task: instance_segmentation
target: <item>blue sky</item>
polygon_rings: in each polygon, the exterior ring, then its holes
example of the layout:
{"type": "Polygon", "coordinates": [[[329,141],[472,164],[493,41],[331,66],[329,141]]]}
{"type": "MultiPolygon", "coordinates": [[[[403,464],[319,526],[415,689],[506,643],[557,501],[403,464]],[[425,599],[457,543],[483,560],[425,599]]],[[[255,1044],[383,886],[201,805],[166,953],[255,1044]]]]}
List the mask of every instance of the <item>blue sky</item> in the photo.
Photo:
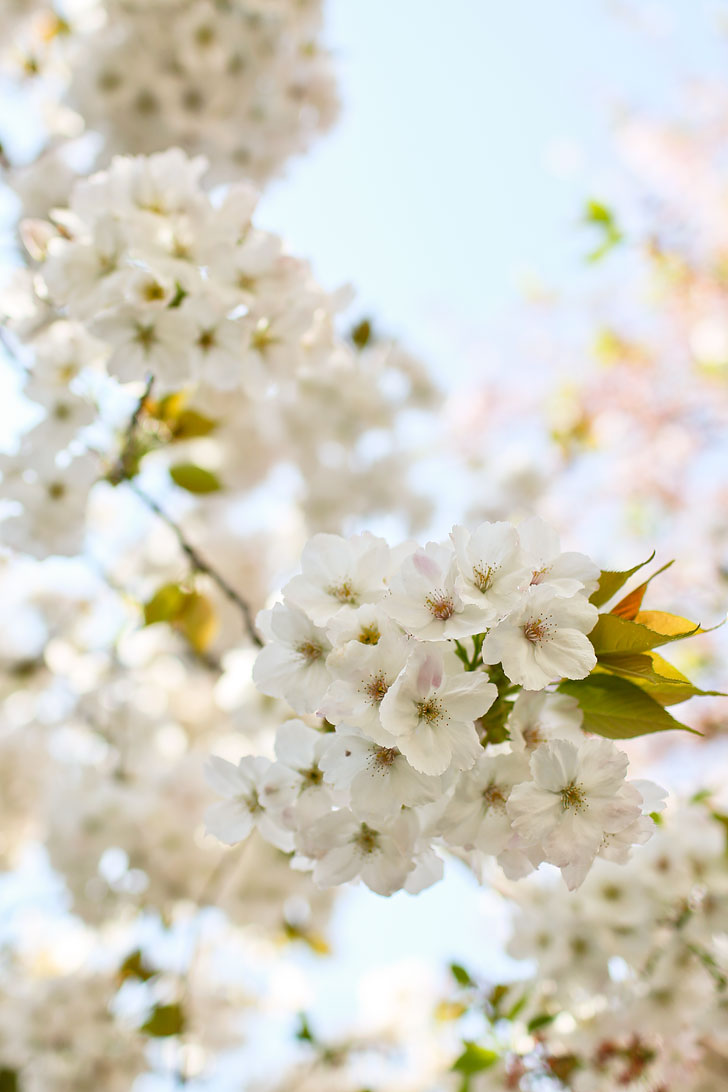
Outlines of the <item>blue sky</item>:
{"type": "Polygon", "coordinates": [[[619,104],[643,105],[661,112],[676,104],[683,78],[722,70],[727,51],[718,20],[728,18],[728,6],[709,0],[549,0],[378,0],[329,0],[326,35],[336,59],[344,103],[338,126],[265,197],[261,213],[266,224],[286,235],[296,252],[308,255],[325,284],[354,283],[363,310],[370,310],[431,360],[442,377],[458,378],[464,366],[461,350],[471,337],[482,336],[490,319],[516,297],[523,272],[534,271],[550,285],[584,275],[582,256],[590,242],[576,226],[585,198],[610,194],[615,180],[608,133],[619,104]],[[553,163],[563,161],[560,175],[553,163]]]}

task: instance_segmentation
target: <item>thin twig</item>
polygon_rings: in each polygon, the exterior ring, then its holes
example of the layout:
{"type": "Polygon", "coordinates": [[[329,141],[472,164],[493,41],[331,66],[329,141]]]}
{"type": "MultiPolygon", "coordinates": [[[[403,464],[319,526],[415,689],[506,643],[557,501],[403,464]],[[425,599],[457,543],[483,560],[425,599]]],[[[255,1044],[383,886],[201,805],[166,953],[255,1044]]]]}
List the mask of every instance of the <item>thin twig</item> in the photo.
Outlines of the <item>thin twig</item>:
{"type": "Polygon", "coordinates": [[[222,592],[241,612],[247,632],[252,642],[258,647],[262,647],[264,642],[257,631],[249,604],[231,585],[227,580],[208,563],[188,541],[180,528],[175,522],[161,507],[156,500],[147,494],[130,478],[126,483],[139,499],[173,531],[182,550],[188,559],[193,569],[210,577],[222,592]]]}

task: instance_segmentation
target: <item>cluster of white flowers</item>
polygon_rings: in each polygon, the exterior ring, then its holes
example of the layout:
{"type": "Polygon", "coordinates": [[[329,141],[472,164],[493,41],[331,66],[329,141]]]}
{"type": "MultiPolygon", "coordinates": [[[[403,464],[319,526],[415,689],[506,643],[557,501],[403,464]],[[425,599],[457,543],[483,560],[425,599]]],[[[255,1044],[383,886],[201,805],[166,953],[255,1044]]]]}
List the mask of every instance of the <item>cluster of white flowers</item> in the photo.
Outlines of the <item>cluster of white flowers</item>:
{"type": "Polygon", "coordinates": [[[708,798],[675,807],[662,819],[649,846],[623,867],[599,860],[579,892],[567,898],[558,884],[530,881],[509,891],[519,909],[507,951],[518,959],[528,959],[534,971],[526,978],[503,988],[503,1013],[521,998],[508,1046],[499,1048],[500,1058],[478,1081],[479,1092],[509,1088],[519,1092],[530,1092],[536,1080],[548,1080],[546,1087],[581,1092],[612,1092],[615,1088],[663,1090],[667,1092],[718,1092],[728,1076],[728,1038],[726,1031],[728,968],[728,876],[725,820],[708,798]]]}
{"type": "Polygon", "coordinates": [[[21,194],[55,187],[59,183],[41,177],[52,166],[61,166],[61,182],[67,184],[69,174],[58,154],[58,137],[76,137],[82,127],[103,139],[95,160],[103,165],[116,153],[148,153],[177,144],[212,158],[218,182],[242,174],[260,183],[278,173],[289,158],[306,150],[316,135],[330,127],[339,109],[328,53],[319,45],[322,0],[105,0],[48,2],[10,6],[0,17],[3,32],[2,66],[18,79],[48,86],[44,95],[37,90],[51,138],[48,153],[17,177],[21,194]],[[63,91],[63,110],[58,106],[59,91],[63,91]]]}
{"type": "Polygon", "coordinates": [[[342,515],[410,504],[414,516],[421,506],[406,484],[407,460],[396,437],[396,418],[403,409],[427,406],[433,391],[420,366],[392,344],[382,342],[357,348],[336,332],[335,315],[341,301],[325,293],[313,278],[308,264],[285,253],[281,239],[252,225],[256,194],[246,183],[230,187],[217,203],[200,186],[206,163],[175,150],[155,156],[115,159],[111,168],[75,185],[68,209],[56,211],[52,222],[25,223],[25,238],[39,266],[35,278],[27,281],[17,329],[30,357],[26,393],[46,414],[23,438],[18,454],[2,461],[5,495],[26,518],[9,520],[7,544],[38,557],[81,550],[87,494],[104,467],[88,449],[89,427],[101,417],[107,425],[117,388],[104,386],[103,371],[123,384],[153,382],[156,396],[191,390],[204,410],[204,436],[214,432],[214,483],[221,490],[251,488],[268,474],[273,463],[292,462],[301,474],[304,511],[320,526],[339,526],[342,515]],[[371,456],[357,450],[357,442],[374,429],[387,431],[390,444],[371,456]],[[267,429],[255,425],[265,413],[267,429]]]}
{"type": "Polygon", "coordinates": [[[318,885],[336,885],[358,877],[379,894],[420,890],[441,876],[442,862],[432,847],[440,844],[468,857],[477,871],[485,855],[496,856],[510,875],[525,874],[544,860],[559,866],[570,888],[580,885],[597,855],[621,860],[650,834],[657,789],[625,781],[627,757],[608,740],[583,736],[578,703],[553,689],[560,680],[585,678],[597,662],[588,634],[598,617],[588,597],[597,586],[598,570],[586,556],[560,552],[558,540],[540,520],[521,524],[483,524],[473,532],[456,526],[448,542],[390,548],[385,541],[367,533],[347,538],[316,534],[302,553],[302,571],[283,588],[283,601],[258,617],[268,641],[254,665],[253,677],[261,692],[285,700],[299,717],[284,723],[277,733],[275,763],[261,757],[244,758],[238,766],[213,758],[209,774],[216,789],[229,799],[209,811],[208,829],[230,844],[245,838],[254,826],[275,845],[295,852],[294,866],[311,870],[318,885]],[[489,719],[506,727],[498,742],[489,739],[489,719]],[[316,726],[299,718],[316,714],[324,720],[316,726]]]}

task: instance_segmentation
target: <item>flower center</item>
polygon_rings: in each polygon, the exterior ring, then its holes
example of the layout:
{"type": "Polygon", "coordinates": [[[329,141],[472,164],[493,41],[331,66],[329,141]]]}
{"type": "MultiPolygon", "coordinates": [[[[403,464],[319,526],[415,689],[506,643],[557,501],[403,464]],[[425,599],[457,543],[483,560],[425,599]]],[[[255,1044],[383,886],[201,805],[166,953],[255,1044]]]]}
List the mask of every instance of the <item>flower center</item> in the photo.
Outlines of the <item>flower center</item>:
{"type": "Polygon", "coordinates": [[[315,786],[320,785],[323,781],[323,773],[315,763],[311,768],[300,771],[304,783],[304,787],[315,786]]]}
{"type": "Polygon", "coordinates": [[[329,586],[326,590],[327,594],[343,604],[357,605],[357,598],[350,581],[346,580],[339,585],[335,585],[329,586]]]}
{"type": "Polygon", "coordinates": [[[400,753],[397,748],[392,748],[378,747],[374,752],[374,761],[376,766],[386,768],[390,768],[400,753]]]}
{"type": "Polygon", "coordinates": [[[533,644],[538,644],[542,642],[547,634],[547,626],[545,621],[539,618],[531,620],[523,626],[523,633],[526,640],[533,644]]]}
{"type": "Polygon", "coordinates": [[[323,650],[319,644],[312,640],[300,643],[295,650],[310,663],[312,663],[321,658],[323,650]]]}
{"type": "Polygon", "coordinates": [[[522,733],[525,746],[529,750],[533,749],[545,741],[545,737],[541,734],[540,725],[536,724],[523,729],[522,733]]]}
{"type": "Polygon", "coordinates": [[[430,697],[423,702],[417,703],[416,708],[420,720],[424,720],[429,724],[434,724],[442,717],[443,713],[442,706],[434,697],[430,697]]]}
{"type": "Polygon", "coordinates": [[[446,621],[454,615],[455,611],[455,606],[453,597],[441,592],[428,597],[425,601],[426,605],[433,616],[439,620],[446,621]]]}
{"type": "Polygon", "coordinates": [[[369,624],[369,625],[362,627],[357,638],[360,643],[367,645],[376,645],[379,641],[381,635],[378,627],[376,623],[369,624]]]}
{"type": "Polygon", "coordinates": [[[500,786],[495,783],[490,783],[483,791],[482,795],[486,811],[492,808],[499,811],[505,811],[506,797],[500,786]]]}
{"type": "Polygon", "coordinates": [[[586,800],[586,795],[583,788],[575,782],[571,782],[561,790],[560,794],[563,810],[565,811],[572,808],[578,812],[584,808],[586,800]]]}
{"type": "Polygon", "coordinates": [[[365,823],[362,823],[360,829],[355,836],[353,840],[355,845],[365,854],[370,854],[374,852],[378,849],[379,834],[365,823]]]}
{"type": "Polygon", "coordinates": [[[365,692],[374,703],[380,703],[383,699],[389,689],[389,685],[382,673],[371,677],[365,688],[365,692]]]}
{"type": "Polygon", "coordinates": [[[485,593],[491,587],[497,567],[485,566],[474,566],[473,571],[473,581],[480,592],[485,593]]]}

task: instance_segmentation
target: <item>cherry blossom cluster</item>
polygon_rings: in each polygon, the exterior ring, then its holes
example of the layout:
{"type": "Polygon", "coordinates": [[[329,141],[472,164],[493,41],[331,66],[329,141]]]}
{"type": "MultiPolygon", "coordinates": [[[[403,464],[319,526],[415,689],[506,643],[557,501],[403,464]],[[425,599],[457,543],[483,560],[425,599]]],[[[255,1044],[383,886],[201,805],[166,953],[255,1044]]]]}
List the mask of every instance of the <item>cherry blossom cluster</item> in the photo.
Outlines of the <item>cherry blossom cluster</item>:
{"type": "MultiPolygon", "coordinates": [[[[485,1091],[507,1088],[525,1092],[548,1080],[546,1087],[581,1092],[611,1092],[614,1088],[658,1089],[662,1092],[709,1092],[722,1088],[728,1073],[728,1039],[725,1028],[728,955],[724,939],[728,922],[728,878],[725,818],[710,798],[702,795],[667,812],[649,845],[623,867],[600,859],[577,894],[567,898],[558,884],[528,881],[509,891],[518,909],[508,951],[535,968],[528,977],[486,992],[486,1008],[496,1005],[496,1019],[518,1006],[507,1038],[492,1036],[493,1057],[476,1086],[485,1091]]],[[[477,1008],[478,992],[471,981],[466,988],[477,1008]]]]}
{"type": "MultiPolygon", "coordinates": [[[[432,387],[419,364],[391,343],[378,341],[358,349],[336,331],[335,316],[343,300],[326,294],[313,278],[308,264],[285,253],[281,239],[252,225],[256,193],[245,183],[229,187],[220,201],[213,201],[200,185],[206,162],[175,150],[155,156],[115,159],[110,169],[75,184],[68,209],[55,212],[52,222],[25,222],[24,234],[38,271],[22,283],[8,322],[30,356],[26,393],[46,414],[23,438],[19,454],[3,462],[6,497],[23,508],[24,520],[6,523],[8,545],[37,556],[78,552],[83,541],[86,498],[104,468],[91,446],[112,458],[108,431],[119,414],[120,384],[153,384],[156,399],[176,393],[187,399],[194,390],[196,421],[203,421],[204,454],[213,461],[215,490],[251,489],[278,463],[291,461],[300,473],[303,510],[318,527],[339,525],[342,515],[410,504],[414,518],[423,506],[407,484],[407,458],[396,436],[399,413],[431,403],[432,387]],[[372,456],[357,452],[357,442],[374,429],[387,432],[389,446],[372,456]],[[95,439],[89,425],[107,426],[95,439]]],[[[157,417],[136,424],[154,426],[150,448],[164,448],[165,423],[157,417]]]]}
{"type": "Polygon", "coordinates": [[[279,172],[290,157],[305,151],[317,134],[334,122],[339,107],[328,55],[319,44],[322,0],[93,0],[89,3],[52,1],[14,5],[3,15],[3,66],[19,80],[31,84],[49,130],[49,145],[36,163],[20,171],[16,180],[22,195],[67,183],[70,174],[65,144],[85,129],[102,142],[95,150],[96,164],[105,164],[115,153],[149,153],[180,144],[193,153],[203,153],[213,160],[217,182],[242,175],[261,183],[279,172]],[[41,176],[54,166],[60,173],[53,183],[41,176]]]}
{"type": "Polygon", "coordinates": [[[433,846],[445,846],[468,858],[477,872],[488,855],[495,856],[512,876],[526,873],[543,860],[558,865],[571,889],[581,884],[597,854],[623,861],[632,845],[649,839],[658,789],[626,781],[627,757],[608,740],[583,736],[578,703],[553,688],[562,679],[584,679],[597,663],[588,635],[598,618],[589,596],[597,586],[598,568],[584,555],[561,552],[557,537],[538,519],[515,526],[506,523],[484,524],[472,532],[455,526],[449,541],[389,548],[385,541],[367,533],[347,538],[325,534],[314,535],[303,552],[300,572],[283,588],[283,601],[258,617],[268,642],[257,657],[252,676],[261,692],[285,700],[298,716],[277,730],[276,761],[250,756],[235,766],[221,759],[211,760],[210,783],[228,799],[209,811],[208,829],[226,843],[239,842],[256,826],[265,839],[295,854],[294,865],[312,870],[315,883],[329,887],[359,877],[376,892],[417,891],[438,879],[443,865],[433,846]],[[318,726],[300,718],[323,717],[318,726]]]}

